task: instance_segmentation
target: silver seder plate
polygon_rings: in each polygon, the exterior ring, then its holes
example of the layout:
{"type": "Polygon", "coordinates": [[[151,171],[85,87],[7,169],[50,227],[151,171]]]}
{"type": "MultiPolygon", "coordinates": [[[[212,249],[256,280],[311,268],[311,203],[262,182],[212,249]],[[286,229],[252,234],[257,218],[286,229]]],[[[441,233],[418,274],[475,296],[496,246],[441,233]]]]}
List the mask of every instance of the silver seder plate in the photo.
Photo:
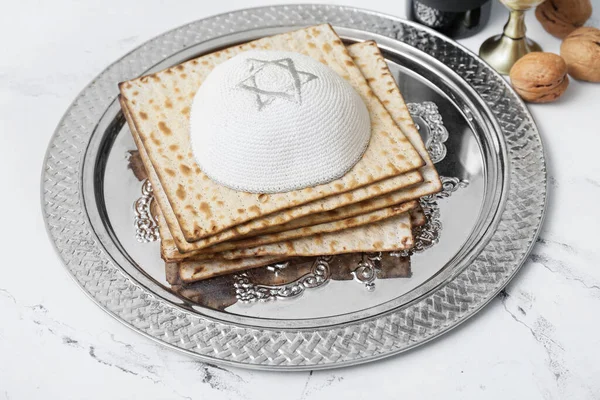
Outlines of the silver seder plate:
{"type": "Polygon", "coordinates": [[[348,7],[317,5],[297,5],[249,9],[215,16],[180,27],[149,41],[108,67],[78,96],[65,115],[49,145],[42,178],[42,205],[50,238],[71,275],[100,307],[133,329],[161,343],[213,363],[274,370],[302,370],[339,367],[371,361],[405,351],[445,333],[484,307],[510,280],[524,262],[540,230],[546,201],[546,169],[542,142],[530,113],[504,80],[471,52],[433,31],[397,18],[348,7]],[[421,199],[428,222],[414,232],[418,245],[407,262],[406,253],[368,253],[292,261],[182,287],[166,281],[155,224],[147,209],[152,201],[152,187],[130,170],[130,152],[136,149],[117,102],[117,83],[241,42],[328,21],[347,43],[375,39],[387,60],[444,181],[443,193],[421,199]]]}

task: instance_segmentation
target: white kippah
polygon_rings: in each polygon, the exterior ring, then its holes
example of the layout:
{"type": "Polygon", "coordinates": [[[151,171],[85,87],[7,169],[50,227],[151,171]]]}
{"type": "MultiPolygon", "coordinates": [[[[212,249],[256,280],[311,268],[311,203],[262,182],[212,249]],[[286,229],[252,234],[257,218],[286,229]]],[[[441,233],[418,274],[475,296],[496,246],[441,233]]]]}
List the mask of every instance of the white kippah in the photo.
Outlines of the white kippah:
{"type": "Polygon", "coordinates": [[[323,184],[341,177],[359,161],[368,145],[370,137],[370,120],[367,108],[352,86],[328,67],[309,57],[298,53],[274,51],[249,51],[238,55],[218,66],[211,72],[195,95],[190,118],[192,148],[200,168],[213,180],[232,189],[256,193],[285,192],[323,184]]]}

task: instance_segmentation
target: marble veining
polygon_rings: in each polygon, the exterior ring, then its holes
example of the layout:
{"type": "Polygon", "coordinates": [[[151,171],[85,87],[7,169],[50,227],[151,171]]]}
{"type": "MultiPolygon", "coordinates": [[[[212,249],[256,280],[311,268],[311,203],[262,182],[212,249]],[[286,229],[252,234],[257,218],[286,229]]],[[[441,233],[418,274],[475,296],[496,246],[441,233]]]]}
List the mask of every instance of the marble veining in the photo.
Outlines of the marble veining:
{"type": "MultiPolygon", "coordinates": [[[[516,306],[518,313],[515,313],[508,307],[507,302],[511,295],[504,289],[498,297],[507,313],[518,323],[525,327],[531,334],[536,341],[543,346],[547,354],[548,362],[548,367],[557,381],[564,375],[565,370],[560,359],[560,355],[557,353],[558,349],[564,352],[563,346],[552,338],[552,334],[553,328],[552,324],[543,317],[536,318],[532,328],[523,318],[528,314],[521,304],[516,306]]],[[[527,293],[521,293],[522,297],[527,297],[527,293]]]]}
{"type": "Polygon", "coordinates": [[[577,283],[584,289],[591,290],[596,297],[600,298],[600,281],[591,276],[587,276],[586,272],[576,269],[579,253],[573,246],[563,243],[546,239],[540,237],[537,241],[538,245],[534,249],[530,257],[531,261],[539,264],[552,273],[559,274],[566,279],[577,283]],[[545,246],[546,251],[543,251],[545,246]],[[562,258],[560,253],[563,253],[562,258]]]}

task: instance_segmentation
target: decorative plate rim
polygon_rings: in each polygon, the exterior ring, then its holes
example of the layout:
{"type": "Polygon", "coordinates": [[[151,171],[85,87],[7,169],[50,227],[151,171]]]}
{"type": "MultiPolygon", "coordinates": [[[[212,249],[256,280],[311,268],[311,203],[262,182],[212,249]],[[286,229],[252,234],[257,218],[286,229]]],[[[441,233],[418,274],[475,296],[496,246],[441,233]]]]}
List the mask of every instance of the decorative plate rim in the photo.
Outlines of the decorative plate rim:
{"type": "Polygon", "coordinates": [[[181,26],[147,41],[106,68],[74,100],[59,123],[47,149],[41,179],[41,202],[48,235],[71,276],[100,307],[121,322],[142,334],[172,348],[211,362],[240,367],[276,370],[306,370],[341,367],[375,360],[408,350],[435,338],[468,319],[492,300],[522,266],[531,251],[542,226],[547,199],[547,181],[544,147],[532,117],[523,103],[502,77],[469,50],[432,30],[396,17],[352,7],[310,4],[252,8],[220,14],[181,26]],[[185,311],[165,302],[129,278],[105,253],[88,220],[82,196],[82,169],[85,150],[99,118],[117,95],[116,83],[136,76],[170,54],[197,43],[227,34],[256,28],[286,25],[308,25],[323,22],[368,31],[407,43],[448,65],[473,88],[493,112],[505,138],[508,151],[510,185],[506,203],[499,223],[489,242],[473,262],[452,279],[410,305],[375,316],[336,326],[311,329],[276,329],[249,327],[219,321],[185,311]]]}

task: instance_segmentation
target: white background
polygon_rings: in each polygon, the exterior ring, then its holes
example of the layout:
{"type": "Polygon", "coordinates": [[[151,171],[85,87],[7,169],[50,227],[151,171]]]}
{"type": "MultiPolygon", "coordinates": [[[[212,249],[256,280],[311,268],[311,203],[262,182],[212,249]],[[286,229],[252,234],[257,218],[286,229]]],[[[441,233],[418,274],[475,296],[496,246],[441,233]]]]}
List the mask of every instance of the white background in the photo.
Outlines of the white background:
{"type": "MultiPolygon", "coordinates": [[[[80,90],[113,61],[145,41],[172,28],[209,15],[271,2],[219,0],[215,1],[34,0],[3,2],[0,11],[0,154],[2,228],[0,242],[3,260],[0,267],[0,399],[56,398],[61,399],[177,399],[181,398],[232,399],[437,398],[478,399],[600,399],[600,254],[598,248],[600,183],[599,144],[600,85],[572,81],[566,94],[555,104],[530,106],[546,145],[549,164],[550,201],[543,231],[530,259],[507,289],[508,297],[499,297],[475,317],[442,338],[409,353],[379,362],[347,369],[309,373],[272,373],[217,368],[168,350],[129,330],[96,307],[67,275],[47,238],[40,208],[39,180],[45,148],[60,118],[80,90]]],[[[490,23],[482,33],[461,42],[475,51],[486,37],[501,31],[507,12],[496,2],[490,23]]],[[[406,6],[401,0],[346,0],[342,3],[402,16],[406,6]]],[[[560,42],[545,32],[529,12],[529,33],[548,51],[558,52],[560,42]]],[[[600,1],[595,0],[595,19],[590,23],[599,27],[600,1]]]]}

